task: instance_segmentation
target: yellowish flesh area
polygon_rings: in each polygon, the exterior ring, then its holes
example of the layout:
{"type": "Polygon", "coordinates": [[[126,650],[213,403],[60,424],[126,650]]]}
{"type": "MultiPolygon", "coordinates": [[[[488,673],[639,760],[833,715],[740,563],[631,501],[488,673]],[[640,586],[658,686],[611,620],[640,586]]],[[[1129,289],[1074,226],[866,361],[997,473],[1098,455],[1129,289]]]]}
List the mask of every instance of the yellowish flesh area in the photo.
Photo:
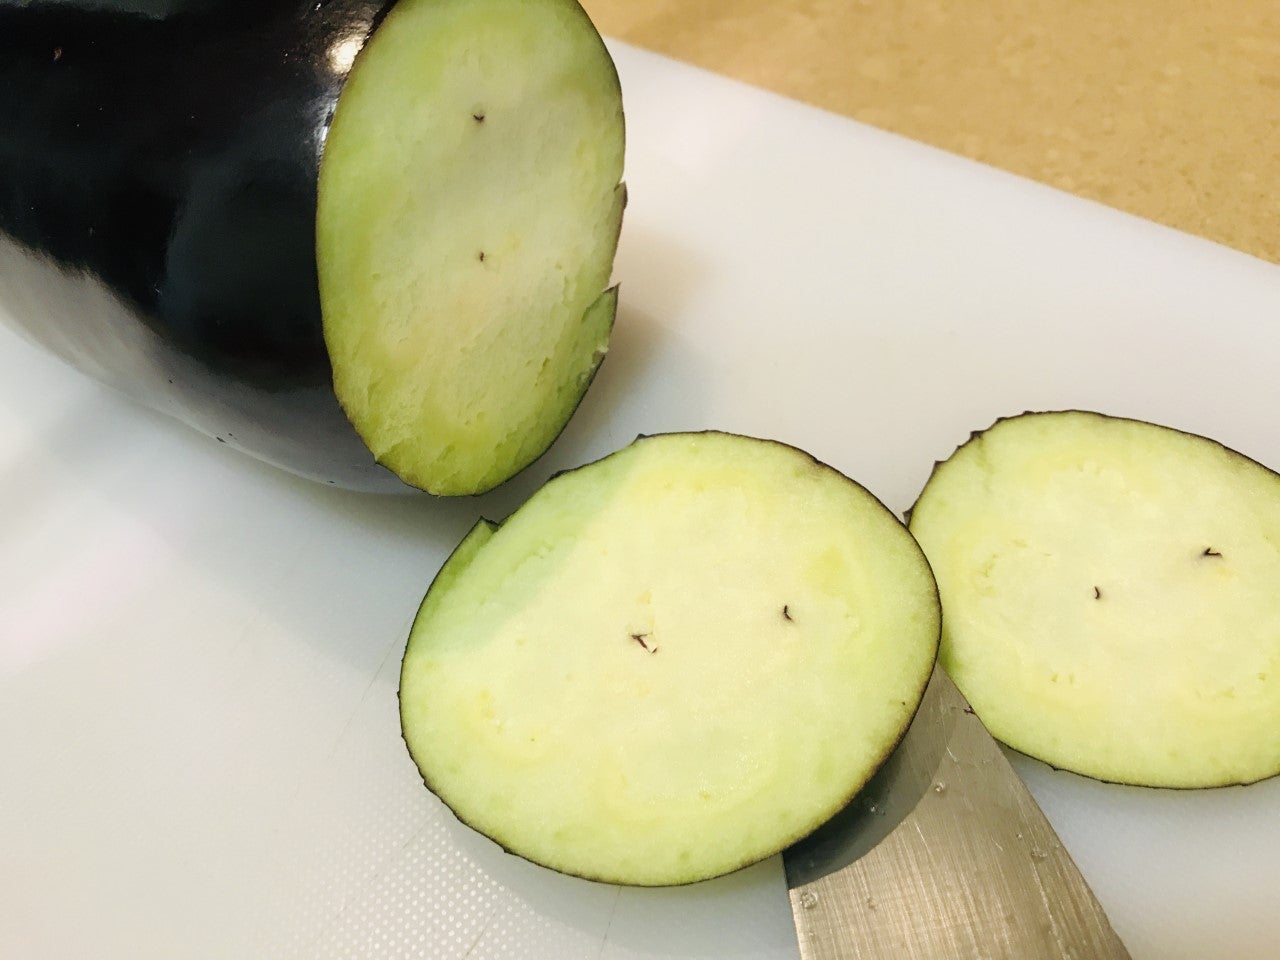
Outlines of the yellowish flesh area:
{"type": "Polygon", "coordinates": [[[616,76],[604,46],[577,5],[559,0],[400,0],[356,59],[327,138],[321,169],[317,248],[326,338],[339,400],[374,455],[409,482],[441,494],[479,492],[504,480],[543,451],[570,416],[607,347],[615,301],[605,296],[622,213],[623,125],[616,76]]]}
{"type": "Polygon", "coordinates": [[[940,468],[913,511],[911,526],[935,569],[945,611],[942,662],[993,734],[1015,748],[1053,764],[1101,779],[1170,787],[1208,786],[1252,781],[1280,772],[1280,477],[1210,441],[1156,426],[1082,413],[1032,415],[1003,422],[965,447],[940,468]]]}
{"type": "Polygon", "coordinates": [[[647,438],[615,456],[553,481],[493,534],[440,597],[429,596],[412,634],[403,669],[401,699],[406,740],[429,785],[465,820],[519,854],[566,872],[626,884],[678,884],[724,873],[772,854],[819,825],[845,803],[882,761],[912,717],[935,657],[939,617],[932,578],[919,550],[900,524],[862,489],[790,448],[715,433],[647,438]]]}

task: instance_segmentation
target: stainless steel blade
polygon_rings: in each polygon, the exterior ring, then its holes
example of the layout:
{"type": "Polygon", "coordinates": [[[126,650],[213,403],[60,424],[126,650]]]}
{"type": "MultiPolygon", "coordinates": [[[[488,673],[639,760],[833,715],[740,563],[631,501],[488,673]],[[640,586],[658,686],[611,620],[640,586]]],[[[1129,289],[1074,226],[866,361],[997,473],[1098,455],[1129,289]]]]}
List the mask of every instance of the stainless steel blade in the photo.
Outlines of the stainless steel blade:
{"type": "Polygon", "coordinates": [[[1129,960],[1129,956],[1088,886],[1024,784],[945,672],[936,668],[917,716],[894,754],[846,811],[784,856],[802,960],[1129,960]]]}

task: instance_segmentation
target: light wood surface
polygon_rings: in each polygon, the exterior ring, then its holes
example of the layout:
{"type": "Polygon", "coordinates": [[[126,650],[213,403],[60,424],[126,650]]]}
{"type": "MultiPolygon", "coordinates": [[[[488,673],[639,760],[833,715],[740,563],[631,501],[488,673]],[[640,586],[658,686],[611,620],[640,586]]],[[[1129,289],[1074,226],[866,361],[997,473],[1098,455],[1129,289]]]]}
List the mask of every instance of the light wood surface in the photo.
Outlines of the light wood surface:
{"type": "Polygon", "coordinates": [[[1272,0],[907,0],[584,0],[584,5],[604,33],[1052,185],[1280,263],[1280,4],[1272,0]]]}

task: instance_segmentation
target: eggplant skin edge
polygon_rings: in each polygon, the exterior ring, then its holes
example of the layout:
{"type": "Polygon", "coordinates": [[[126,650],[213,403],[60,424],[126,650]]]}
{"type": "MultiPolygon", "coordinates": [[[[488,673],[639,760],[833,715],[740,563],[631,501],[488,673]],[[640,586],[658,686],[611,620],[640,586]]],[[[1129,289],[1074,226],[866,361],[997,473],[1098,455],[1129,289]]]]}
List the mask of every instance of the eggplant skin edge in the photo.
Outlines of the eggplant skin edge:
{"type": "Polygon", "coordinates": [[[354,56],[394,5],[394,0],[0,0],[0,314],[18,333],[100,381],[219,440],[302,477],[355,490],[407,493],[412,488],[376,461],[337,402],[323,333],[315,252],[318,172],[325,138],[354,56]]]}

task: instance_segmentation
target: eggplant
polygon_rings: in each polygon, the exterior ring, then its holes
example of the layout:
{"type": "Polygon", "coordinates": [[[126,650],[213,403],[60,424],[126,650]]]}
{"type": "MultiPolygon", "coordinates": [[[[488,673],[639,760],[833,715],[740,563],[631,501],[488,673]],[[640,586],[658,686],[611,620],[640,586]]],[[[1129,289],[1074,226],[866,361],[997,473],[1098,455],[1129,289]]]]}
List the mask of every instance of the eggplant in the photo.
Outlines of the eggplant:
{"type": "Polygon", "coordinates": [[[304,477],[355,489],[404,490],[404,483],[442,495],[482,493],[519,471],[548,448],[578,404],[605,352],[616,306],[616,289],[607,289],[622,213],[623,118],[617,74],[601,39],[575,0],[254,0],[0,0],[0,310],[23,334],[94,377],[228,444],[304,477]]]}
{"type": "Polygon", "coordinates": [[[610,883],[650,886],[686,884],[718,876],[775,854],[813,831],[848,803],[893,751],[917,710],[936,660],[942,615],[935,581],[923,552],[901,522],[862,486],[802,451],[779,442],[717,432],[650,435],[607,457],[552,478],[500,524],[481,519],[457,547],[428,589],[412,627],[402,663],[399,703],[403,738],[425,784],[464,822],[512,853],[561,872],[610,883]]]}
{"type": "Polygon", "coordinates": [[[1213,440],[1166,426],[1088,411],[1024,412],[975,433],[933,471],[908,520],[938,580],[944,612],[940,662],[995,738],[1054,767],[1105,781],[1161,788],[1204,788],[1252,782],[1280,775],[1280,482],[1280,474],[1213,440]]]}

